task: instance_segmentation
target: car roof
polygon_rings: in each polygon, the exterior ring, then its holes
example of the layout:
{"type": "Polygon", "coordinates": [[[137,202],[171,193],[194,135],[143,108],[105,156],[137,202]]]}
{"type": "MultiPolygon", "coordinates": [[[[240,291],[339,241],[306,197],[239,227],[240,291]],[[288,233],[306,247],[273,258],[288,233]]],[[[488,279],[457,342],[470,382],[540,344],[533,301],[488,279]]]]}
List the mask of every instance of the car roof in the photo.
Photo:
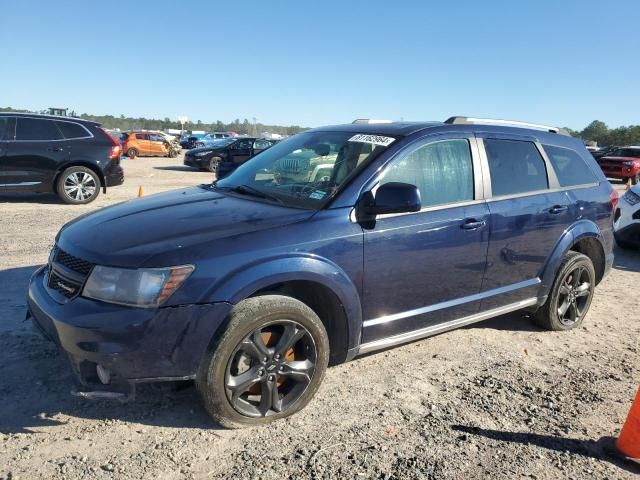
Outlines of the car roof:
{"type": "Polygon", "coordinates": [[[567,146],[575,148],[584,146],[581,140],[574,138],[564,132],[560,133],[542,129],[516,125],[483,123],[458,123],[430,121],[403,121],[397,122],[356,123],[318,127],[307,131],[330,131],[351,132],[355,134],[389,135],[399,137],[405,137],[423,131],[429,131],[434,133],[465,132],[514,135],[530,137],[537,139],[541,142],[567,146]]]}
{"type": "Polygon", "coordinates": [[[57,115],[39,114],[24,112],[0,112],[0,116],[11,116],[33,118],[38,118],[54,120],[63,121],[70,121],[82,123],[89,125],[97,126],[101,126],[101,123],[90,120],[74,117],[69,117],[57,115]]]}

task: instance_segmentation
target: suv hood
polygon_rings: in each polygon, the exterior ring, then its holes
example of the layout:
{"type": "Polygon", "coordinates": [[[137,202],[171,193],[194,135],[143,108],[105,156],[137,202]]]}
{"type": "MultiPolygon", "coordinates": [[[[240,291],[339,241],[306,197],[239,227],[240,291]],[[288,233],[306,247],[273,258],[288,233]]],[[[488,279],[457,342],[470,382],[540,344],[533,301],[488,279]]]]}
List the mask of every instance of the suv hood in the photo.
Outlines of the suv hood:
{"type": "Polygon", "coordinates": [[[260,202],[248,197],[234,196],[202,186],[168,192],[126,202],[102,209],[79,217],[64,226],[56,238],[56,243],[64,250],[70,254],[96,264],[135,268],[143,266],[166,266],[178,262],[187,263],[195,258],[198,249],[189,248],[204,244],[208,257],[215,253],[209,244],[216,240],[281,226],[310,218],[314,212],[260,202]]]}
{"type": "Polygon", "coordinates": [[[627,157],[609,156],[605,156],[600,158],[600,160],[615,161],[619,162],[626,161],[640,161],[640,157],[627,157]]]}

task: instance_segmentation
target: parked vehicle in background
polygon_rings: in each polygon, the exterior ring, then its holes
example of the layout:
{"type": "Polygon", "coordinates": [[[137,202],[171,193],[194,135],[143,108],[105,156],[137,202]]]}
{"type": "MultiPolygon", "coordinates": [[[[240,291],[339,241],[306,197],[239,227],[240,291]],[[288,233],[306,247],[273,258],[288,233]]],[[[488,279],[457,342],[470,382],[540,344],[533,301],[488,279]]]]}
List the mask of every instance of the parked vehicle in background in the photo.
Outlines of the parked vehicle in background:
{"type": "Polygon", "coordinates": [[[238,138],[230,137],[213,141],[209,146],[189,150],[185,155],[183,164],[203,170],[208,170],[216,173],[216,178],[222,178],[249,159],[273,145],[275,141],[252,137],[244,138],[238,138]]]}
{"type": "Polygon", "coordinates": [[[201,139],[205,137],[206,133],[195,133],[189,135],[185,137],[179,142],[182,148],[187,149],[195,148],[197,144],[201,139]]]}
{"type": "Polygon", "coordinates": [[[159,134],[145,131],[134,131],[128,133],[123,145],[124,151],[126,156],[133,158],[140,156],[151,156],[174,157],[179,153],[172,143],[159,134]]]}
{"type": "Polygon", "coordinates": [[[340,125],[310,130],[278,143],[237,168],[231,175],[210,185],[201,185],[123,203],[79,218],[60,230],[48,264],[35,272],[29,285],[28,312],[35,325],[65,351],[88,395],[128,395],[138,382],[194,378],[208,413],[224,427],[264,424],[292,414],[306,406],[316,392],[329,365],[514,311],[527,310],[543,328],[560,331],[579,328],[585,320],[596,286],[613,266],[613,216],[618,197],[582,143],[552,127],[454,116],[445,122],[340,125]],[[336,156],[325,163],[332,166],[324,175],[313,175],[318,165],[302,159],[336,156]],[[282,173],[295,171],[287,162],[296,157],[295,177],[282,173]]]}
{"type": "Polygon", "coordinates": [[[615,238],[619,246],[623,248],[640,248],[640,184],[636,184],[624,193],[619,202],[614,217],[614,232],[615,238]]]}
{"type": "Polygon", "coordinates": [[[101,128],[99,123],[70,117],[9,113],[0,113],[0,191],[27,190],[41,193],[54,192],[67,204],[86,204],[96,199],[101,189],[106,193],[106,188],[124,183],[124,172],[120,164],[121,147],[118,141],[101,128]]]}
{"type": "Polygon", "coordinates": [[[629,146],[617,148],[606,155],[598,159],[598,163],[605,175],[609,178],[619,179],[625,181],[631,178],[631,182],[634,186],[640,182],[640,146],[629,146]]]}
{"type": "Polygon", "coordinates": [[[590,150],[590,152],[595,159],[597,160],[609,154],[618,148],[620,148],[616,146],[606,146],[604,147],[600,147],[594,150],[590,150]]]}

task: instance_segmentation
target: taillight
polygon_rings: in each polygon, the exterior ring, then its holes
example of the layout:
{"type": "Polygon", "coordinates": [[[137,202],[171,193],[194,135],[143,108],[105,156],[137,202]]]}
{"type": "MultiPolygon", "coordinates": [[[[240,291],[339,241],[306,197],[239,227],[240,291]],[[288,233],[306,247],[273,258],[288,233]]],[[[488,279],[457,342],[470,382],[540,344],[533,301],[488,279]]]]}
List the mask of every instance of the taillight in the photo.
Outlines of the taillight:
{"type": "Polygon", "coordinates": [[[108,132],[104,128],[99,127],[103,132],[110,140],[113,144],[110,150],[109,158],[113,160],[117,159],[119,160],[122,154],[122,148],[119,142],[108,132]]]}
{"type": "Polygon", "coordinates": [[[619,200],[619,194],[616,190],[612,188],[609,195],[611,206],[612,204],[612,210],[615,211],[617,205],[619,200]]]}

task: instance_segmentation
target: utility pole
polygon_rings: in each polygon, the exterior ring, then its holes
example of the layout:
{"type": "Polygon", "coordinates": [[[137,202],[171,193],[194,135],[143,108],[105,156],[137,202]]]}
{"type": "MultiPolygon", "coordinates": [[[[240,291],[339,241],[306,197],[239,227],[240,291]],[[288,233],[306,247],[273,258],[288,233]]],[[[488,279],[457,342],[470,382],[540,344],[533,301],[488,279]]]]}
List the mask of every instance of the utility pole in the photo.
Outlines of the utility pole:
{"type": "Polygon", "coordinates": [[[257,130],[256,117],[254,117],[252,118],[253,122],[253,131],[254,137],[257,137],[258,135],[257,130]]]}

